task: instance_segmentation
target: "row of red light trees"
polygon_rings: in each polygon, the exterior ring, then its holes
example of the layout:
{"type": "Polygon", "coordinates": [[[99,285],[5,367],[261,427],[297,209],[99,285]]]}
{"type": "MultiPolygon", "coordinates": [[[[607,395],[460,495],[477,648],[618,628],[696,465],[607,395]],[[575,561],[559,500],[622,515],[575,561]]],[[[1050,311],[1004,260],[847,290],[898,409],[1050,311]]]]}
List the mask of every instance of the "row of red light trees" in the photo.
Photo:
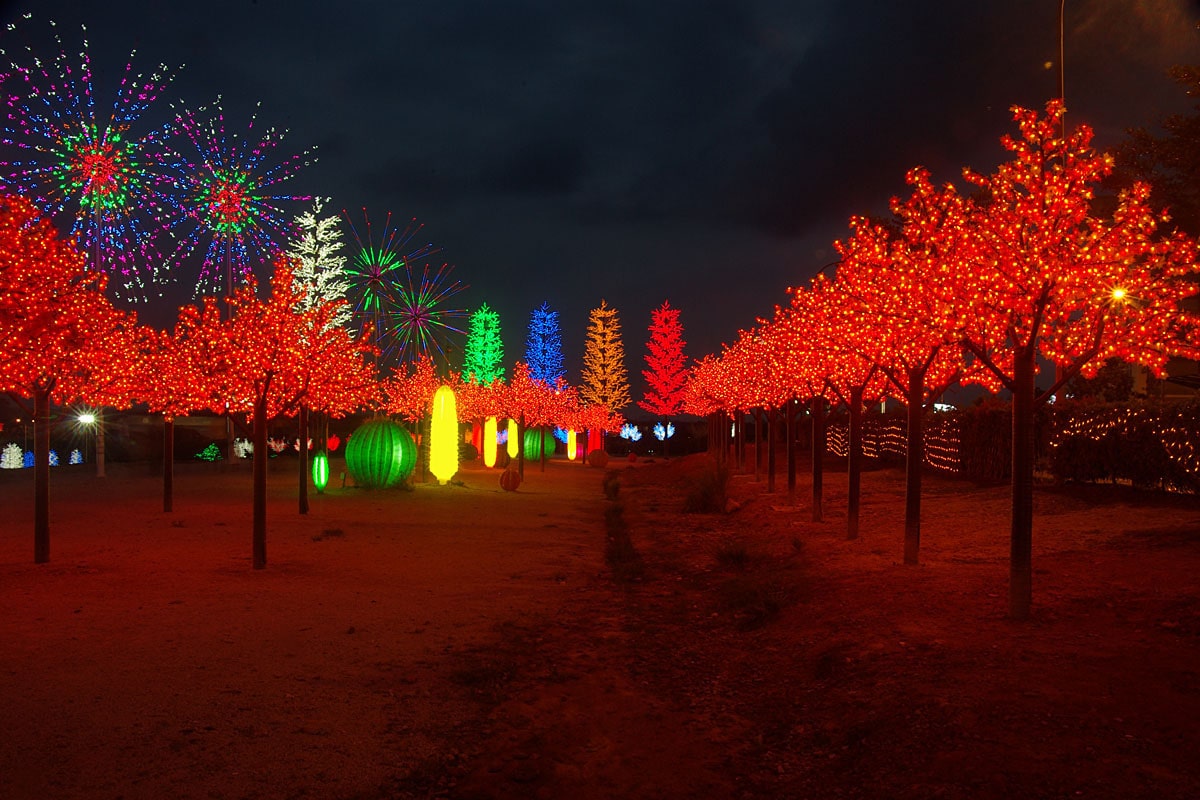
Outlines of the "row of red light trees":
{"type": "MultiPolygon", "coordinates": [[[[285,261],[277,265],[265,300],[252,280],[223,303],[212,297],[181,308],[173,331],[157,331],[138,322],[135,314],[115,309],[104,295],[105,276],[87,271],[85,259],[25,197],[0,195],[0,391],[32,404],[35,426],[34,561],[49,561],[49,459],[52,406],[78,402],[124,409],[141,402],[164,417],[164,512],[172,509],[173,419],[200,411],[247,415],[253,423],[253,567],[266,565],[266,478],[268,421],[298,414],[300,431],[307,431],[309,411],[331,418],[366,409],[398,415],[414,421],[428,414],[434,391],[443,383],[427,359],[406,374],[379,380],[368,330],[356,338],[332,322],[339,300],[302,311],[303,288],[295,286],[291,265],[285,261]]],[[[518,363],[511,383],[480,386],[455,381],[461,422],[496,416],[522,418],[527,426],[567,425],[578,430],[616,430],[622,421],[603,407],[581,405],[573,391],[530,380],[527,369],[518,363]]],[[[307,511],[307,451],[301,447],[300,512],[307,511]]]]}
{"type": "Polygon", "coordinates": [[[781,411],[790,426],[797,401],[808,401],[814,421],[814,517],[820,518],[820,465],[825,407],[844,404],[850,413],[848,537],[857,537],[863,405],[889,395],[907,405],[907,478],[904,563],[917,564],[919,549],[923,411],[952,384],[973,382],[1011,395],[1013,425],[1010,614],[1020,620],[1031,613],[1034,444],[1034,413],[1077,374],[1091,375],[1111,357],[1142,365],[1160,375],[1169,356],[1200,357],[1200,321],[1180,304],[1199,290],[1196,244],[1181,233],[1162,230],[1168,216],[1149,207],[1149,186],[1140,183],[1120,194],[1113,209],[1101,212],[1094,193],[1114,161],[1091,147],[1092,132],[1084,125],[1063,138],[1061,101],[1050,101],[1045,114],[1014,107],[1019,134],[1000,140],[1011,157],[988,176],[964,169],[969,196],[950,185],[935,186],[923,168],[908,173],[911,196],[891,202],[896,222],[883,223],[860,217],[851,220],[849,237],[835,244],[841,256],[834,275],[818,275],[809,286],[789,290],[792,300],[715,357],[707,357],[693,369],[686,410],[699,414],[765,411],[771,420],[781,411]],[[1054,366],[1038,387],[1039,359],[1054,366]]]}

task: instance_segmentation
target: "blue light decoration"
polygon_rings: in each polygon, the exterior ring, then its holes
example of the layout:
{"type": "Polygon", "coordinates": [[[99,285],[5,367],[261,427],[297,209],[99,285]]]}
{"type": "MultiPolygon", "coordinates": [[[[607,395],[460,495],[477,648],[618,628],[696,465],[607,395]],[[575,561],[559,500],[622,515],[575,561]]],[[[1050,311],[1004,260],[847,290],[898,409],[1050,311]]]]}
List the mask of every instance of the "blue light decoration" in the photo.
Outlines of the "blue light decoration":
{"type": "Polygon", "coordinates": [[[51,449],[49,453],[49,466],[56,467],[60,465],[60,460],[56,450],[51,449]]]}
{"type": "Polygon", "coordinates": [[[69,455],[69,465],[83,464],[83,459],[81,451],[78,449],[73,449],[69,455]]]}
{"type": "Polygon", "coordinates": [[[553,437],[565,445],[568,441],[568,432],[566,428],[560,427],[556,427],[553,431],[553,437]]]}
{"type": "Polygon", "coordinates": [[[553,388],[559,379],[565,375],[562,351],[561,335],[557,311],[552,310],[546,302],[531,313],[526,340],[525,357],[531,379],[541,382],[553,388]]]}
{"type": "Polygon", "coordinates": [[[34,454],[33,450],[29,450],[24,453],[23,458],[23,464],[24,468],[32,468],[34,465],[34,454]]]}
{"type": "Polygon", "coordinates": [[[509,434],[507,426],[497,428],[496,437],[497,444],[503,445],[507,444],[509,434]]]}
{"type": "Polygon", "coordinates": [[[660,422],[654,425],[653,430],[654,436],[660,441],[670,438],[674,435],[675,429],[672,423],[668,422],[665,426],[660,422]]]}
{"type": "Polygon", "coordinates": [[[642,438],[642,434],[635,424],[627,423],[622,426],[619,436],[632,442],[637,442],[642,438]]]}

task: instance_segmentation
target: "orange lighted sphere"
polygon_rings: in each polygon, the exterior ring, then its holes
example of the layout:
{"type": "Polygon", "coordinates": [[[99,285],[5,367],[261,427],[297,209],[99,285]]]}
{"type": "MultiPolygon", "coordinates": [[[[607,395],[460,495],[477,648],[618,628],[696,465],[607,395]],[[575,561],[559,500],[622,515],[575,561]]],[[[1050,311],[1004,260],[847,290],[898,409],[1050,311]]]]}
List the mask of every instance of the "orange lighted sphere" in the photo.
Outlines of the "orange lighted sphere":
{"type": "Polygon", "coordinates": [[[506,491],[516,491],[521,482],[521,477],[519,471],[514,468],[508,468],[501,473],[500,480],[501,487],[506,491]]]}

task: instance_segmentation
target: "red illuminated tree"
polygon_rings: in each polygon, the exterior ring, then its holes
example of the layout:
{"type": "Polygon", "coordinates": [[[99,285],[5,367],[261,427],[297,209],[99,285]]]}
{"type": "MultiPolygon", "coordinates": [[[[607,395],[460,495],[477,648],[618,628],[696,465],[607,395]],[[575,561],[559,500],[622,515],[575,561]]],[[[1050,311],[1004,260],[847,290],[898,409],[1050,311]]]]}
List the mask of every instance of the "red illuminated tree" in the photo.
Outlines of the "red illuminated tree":
{"type": "Polygon", "coordinates": [[[266,500],[267,426],[270,419],[296,411],[306,400],[337,411],[352,410],[370,402],[374,396],[373,370],[365,362],[371,347],[362,340],[353,341],[343,327],[329,325],[338,303],[324,303],[308,310],[299,310],[304,291],[295,286],[290,263],[282,260],[275,268],[269,298],[260,301],[254,280],[237,290],[229,300],[231,313],[228,320],[221,320],[215,301],[205,300],[201,306],[182,308],[176,334],[184,365],[190,365],[195,400],[213,410],[250,413],[253,423],[253,568],[260,569],[266,566],[266,500]]]}
{"type": "MultiPolygon", "coordinates": [[[[652,311],[645,359],[648,369],[641,371],[647,386],[643,399],[637,404],[643,409],[667,421],[679,412],[683,402],[683,391],[687,378],[684,351],[683,327],[679,319],[680,311],[669,307],[669,302],[665,300],[662,306],[652,311]]],[[[665,450],[669,450],[669,438],[663,441],[665,450]]]]}
{"type": "Polygon", "coordinates": [[[85,271],[86,259],[58,235],[50,223],[30,202],[19,196],[0,196],[0,390],[20,401],[32,398],[35,429],[35,485],[34,560],[38,563],[49,561],[49,453],[52,404],[81,400],[95,404],[125,405],[143,334],[137,327],[135,315],[117,311],[104,296],[105,279],[102,273],[85,271]]]}
{"type": "Polygon", "coordinates": [[[907,407],[905,547],[904,563],[915,564],[919,562],[922,470],[924,462],[923,418],[930,405],[963,375],[962,345],[953,304],[947,296],[957,284],[956,261],[969,204],[950,186],[935,188],[925,170],[913,169],[906,178],[914,190],[906,200],[892,199],[892,209],[900,223],[898,230],[860,217],[851,220],[851,237],[835,244],[842,256],[835,282],[842,310],[855,318],[846,344],[878,367],[907,407]]]}
{"type": "Polygon", "coordinates": [[[954,276],[952,302],[966,347],[983,368],[978,380],[986,385],[1011,391],[1013,402],[1013,451],[1010,610],[1016,619],[1029,616],[1032,604],[1033,422],[1035,410],[1077,374],[1091,375],[1113,356],[1141,364],[1160,374],[1169,356],[1200,357],[1200,326],[1196,317],[1183,311],[1179,303],[1197,292],[1196,244],[1181,233],[1164,236],[1157,230],[1166,217],[1149,207],[1150,187],[1138,183],[1122,194],[1112,215],[1096,216],[1092,207],[1093,192],[1112,167],[1112,158],[1091,149],[1092,130],[1082,125],[1064,139],[1059,132],[1064,108],[1060,101],[1049,102],[1044,115],[1021,108],[1012,109],[1021,135],[1001,139],[1012,158],[987,176],[967,170],[963,175],[982,193],[955,260],[948,268],[954,276]],[[1036,386],[1039,356],[1053,363],[1059,372],[1044,391],[1036,386]]]}
{"type": "MultiPolygon", "coordinates": [[[[578,403],[577,391],[568,386],[561,379],[552,387],[533,377],[528,366],[521,362],[516,362],[509,382],[503,396],[503,406],[505,415],[518,421],[518,432],[522,446],[518,447],[518,468],[523,474],[524,460],[524,435],[528,428],[536,428],[541,435],[550,427],[561,423],[571,416],[578,403]]],[[[539,448],[543,470],[544,468],[544,448],[539,448]]]]}

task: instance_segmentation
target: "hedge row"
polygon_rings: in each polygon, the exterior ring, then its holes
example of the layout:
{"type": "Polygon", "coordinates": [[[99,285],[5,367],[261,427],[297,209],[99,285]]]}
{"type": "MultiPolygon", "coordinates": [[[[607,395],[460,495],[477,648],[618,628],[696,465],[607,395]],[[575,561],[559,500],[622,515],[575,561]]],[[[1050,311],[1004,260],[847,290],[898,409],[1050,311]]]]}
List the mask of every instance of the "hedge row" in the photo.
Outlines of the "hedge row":
{"type": "MultiPolygon", "coordinates": [[[[1057,481],[1128,482],[1137,487],[1194,492],[1200,491],[1200,402],[1168,403],[1066,404],[1047,408],[1037,417],[1036,446],[1039,471],[1051,474],[1057,481]]],[[[1008,480],[1011,466],[1011,406],[994,400],[947,414],[930,414],[925,421],[926,445],[925,462],[928,466],[983,482],[1008,480]]],[[[902,414],[869,414],[864,421],[864,454],[877,459],[903,461],[906,451],[906,421],[902,414]]],[[[829,452],[841,456],[846,455],[847,421],[837,416],[829,422],[829,452]]]]}

